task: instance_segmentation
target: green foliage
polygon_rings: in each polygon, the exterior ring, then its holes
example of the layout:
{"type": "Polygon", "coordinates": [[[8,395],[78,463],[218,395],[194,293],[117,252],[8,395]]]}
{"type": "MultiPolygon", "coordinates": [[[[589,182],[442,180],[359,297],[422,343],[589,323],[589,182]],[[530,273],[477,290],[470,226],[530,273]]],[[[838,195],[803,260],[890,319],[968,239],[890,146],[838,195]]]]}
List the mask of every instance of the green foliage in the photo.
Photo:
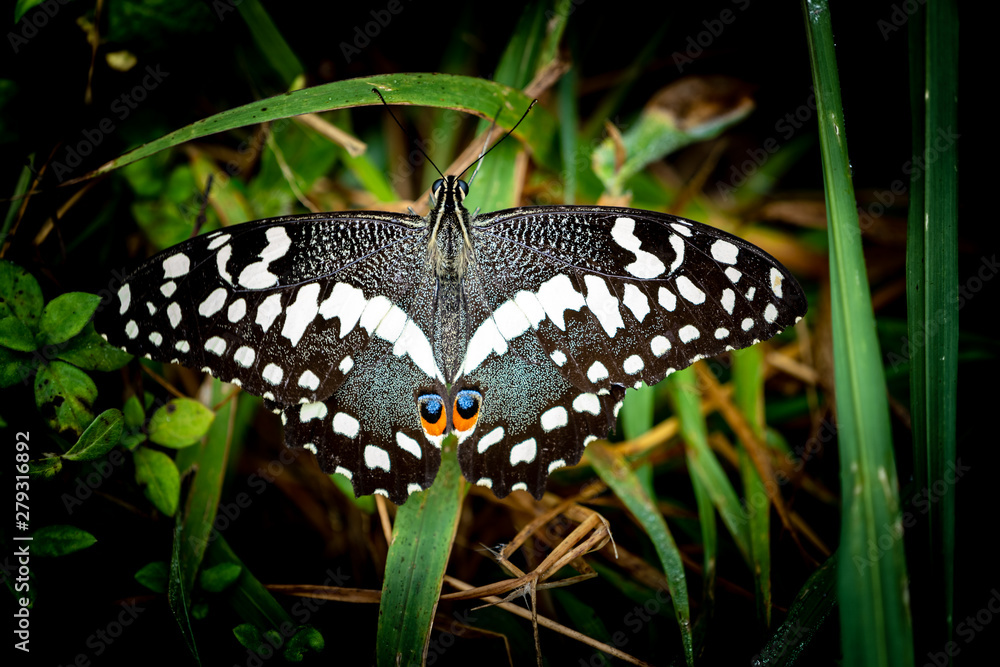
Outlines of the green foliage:
{"type": "Polygon", "coordinates": [[[55,557],[67,555],[89,547],[97,542],[96,538],[88,532],[70,525],[49,525],[34,532],[31,550],[33,554],[46,557],[55,557]]]}
{"type": "Polygon", "coordinates": [[[173,459],[162,452],[145,446],[140,446],[133,451],[136,482],[142,487],[146,496],[157,509],[167,516],[173,516],[177,511],[180,489],[180,477],[173,459]]]}
{"type": "Polygon", "coordinates": [[[182,398],[172,400],[153,413],[148,426],[148,433],[151,441],[166,447],[178,449],[191,446],[206,434],[215,416],[213,412],[200,403],[190,399],[182,398]]]}
{"type": "Polygon", "coordinates": [[[118,409],[110,409],[97,416],[81,435],[76,444],[63,455],[64,459],[75,461],[91,461],[101,458],[114,446],[118,443],[121,437],[124,425],[124,417],[118,409]]]}
{"type": "Polygon", "coordinates": [[[147,564],[134,574],[134,579],[147,588],[157,593],[164,593],[167,591],[169,572],[169,564],[164,561],[155,561],[147,564]]]}

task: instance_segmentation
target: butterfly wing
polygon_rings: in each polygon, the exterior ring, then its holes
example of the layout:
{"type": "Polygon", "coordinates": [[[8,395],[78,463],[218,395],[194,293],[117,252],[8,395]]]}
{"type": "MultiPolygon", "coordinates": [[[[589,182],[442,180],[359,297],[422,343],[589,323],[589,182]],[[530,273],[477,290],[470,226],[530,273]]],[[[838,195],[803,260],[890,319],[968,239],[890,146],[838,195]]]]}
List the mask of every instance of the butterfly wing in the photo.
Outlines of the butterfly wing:
{"type": "Polygon", "coordinates": [[[472,331],[457,385],[485,386],[482,412],[475,431],[460,444],[459,457],[468,480],[486,477],[499,497],[515,488],[525,488],[540,498],[549,469],[578,462],[587,437],[607,434],[625,387],[652,384],[704,357],[748,346],[776,335],[806,312],[806,302],[800,287],[783,266],[759,248],[709,226],[664,214],[611,207],[537,207],[497,212],[474,221],[473,241],[476,257],[465,286],[473,321],[482,322],[472,331]],[[493,406],[489,393],[512,393],[493,406]]]}
{"type": "MultiPolygon", "coordinates": [[[[440,452],[413,430],[389,429],[388,422],[405,414],[412,424],[415,412],[414,391],[439,386],[444,382],[425,331],[432,317],[431,279],[426,264],[425,227],[419,217],[353,212],[340,214],[294,216],[247,223],[188,240],[148,260],[124,278],[117,300],[99,313],[94,325],[110,342],[136,354],[206,370],[276,404],[286,412],[286,441],[291,444],[317,444],[329,470],[341,467],[358,479],[385,462],[380,452],[399,447],[401,433],[409,433],[423,464],[411,466],[411,478],[421,485],[436,472],[440,452]],[[326,434],[315,431],[322,425],[329,428],[326,434]],[[330,451],[343,446],[343,454],[330,451]]],[[[384,481],[375,474],[370,490],[384,487],[384,481]]]]}

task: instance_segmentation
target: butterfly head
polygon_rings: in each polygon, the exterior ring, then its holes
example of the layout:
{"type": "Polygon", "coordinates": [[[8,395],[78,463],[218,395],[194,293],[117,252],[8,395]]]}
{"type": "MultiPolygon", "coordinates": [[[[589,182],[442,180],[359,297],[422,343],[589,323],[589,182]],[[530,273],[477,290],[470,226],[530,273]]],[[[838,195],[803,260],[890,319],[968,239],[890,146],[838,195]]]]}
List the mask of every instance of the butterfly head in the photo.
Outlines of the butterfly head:
{"type": "Polygon", "coordinates": [[[428,258],[435,273],[441,280],[460,280],[464,274],[469,262],[472,245],[468,230],[469,216],[463,201],[469,190],[468,184],[456,176],[449,175],[435,181],[432,186],[432,202],[434,207],[429,216],[430,228],[428,239],[428,258]]]}

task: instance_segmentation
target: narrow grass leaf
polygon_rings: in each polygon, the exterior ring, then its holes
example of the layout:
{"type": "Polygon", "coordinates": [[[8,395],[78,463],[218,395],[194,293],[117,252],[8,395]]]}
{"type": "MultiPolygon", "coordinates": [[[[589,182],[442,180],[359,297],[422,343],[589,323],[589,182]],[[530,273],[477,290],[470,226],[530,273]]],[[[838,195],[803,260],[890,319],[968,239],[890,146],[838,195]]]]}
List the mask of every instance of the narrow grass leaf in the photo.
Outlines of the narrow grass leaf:
{"type": "Polygon", "coordinates": [[[460,472],[454,445],[446,444],[442,451],[442,462],[434,483],[429,489],[411,495],[406,503],[398,509],[388,552],[380,605],[376,643],[376,661],[379,666],[422,664],[430,638],[431,628],[461,510],[466,488],[460,472]]]}
{"type": "Polygon", "coordinates": [[[681,634],[686,663],[690,666],[694,664],[694,651],[688,593],[680,552],[663,517],[624,458],[599,443],[592,443],[587,449],[585,454],[600,478],[610,488],[637,520],[652,541],[666,576],[675,614],[681,634]]]}
{"type": "Polygon", "coordinates": [[[909,607],[897,479],[893,452],[885,382],[862,250],[861,237],[848,156],[830,12],[826,0],[805,0],[803,7],[817,106],[827,208],[830,255],[831,312],[842,493],[842,518],[838,588],[840,601],[841,642],[845,664],[876,667],[913,665],[913,637],[909,607]],[[886,530],[890,530],[888,546],[872,556],[870,546],[885,543],[886,530]]]}

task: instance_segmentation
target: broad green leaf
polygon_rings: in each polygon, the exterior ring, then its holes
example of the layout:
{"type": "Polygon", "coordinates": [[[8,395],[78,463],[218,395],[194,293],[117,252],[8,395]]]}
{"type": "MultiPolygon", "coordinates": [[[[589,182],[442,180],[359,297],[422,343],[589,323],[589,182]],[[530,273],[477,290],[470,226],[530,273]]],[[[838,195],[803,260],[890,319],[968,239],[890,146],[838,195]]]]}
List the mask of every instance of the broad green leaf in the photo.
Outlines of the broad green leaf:
{"type": "Polygon", "coordinates": [[[846,141],[846,129],[840,89],[830,9],[826,0],[807,0],[802,3],[816,100],[828,222],[831,317],[842,501],[838,579],[843,663],[863,667],[909,667],[914,664],[913,631],[909,607],[908,581],[903,539],[891,539],[888,548],[871,558],[871,545],[884,541],[886,526],[902,527],[885,377],[877,338],[846,141]]]}
{"type": "Polygon", "coordinates": [[[137,582],[157,593],[166,593],[168,585],[169,565],[166,561],[155,561],[147,564],[140,569],[134,576],[137,582]]]}
{"type": "Polygon", "coordinates": [[[222,563],[205,569],[200,574],[199,581],[201,588],[206,591],[216,593],[224,590],[234,583],[239,577],[243,569],[241,565],[236,563],[222,563]]]}
{"type": "Polygon", "coordinates": [[[76,461],[86,461],[95,460],[102,457],[113,447],[118,444],[124,425],[124,419],[122,413],[116,409],[109,409],[97,416],[93,422],[86,429],[72,448],[63,455],[64,459],[76,461]]]}
{"type": "Polygon", "coordinates": [[[14,22],[16,23],[20,22],[23,16],[28,12],[42,3],[45,0],[17,0],[14,11],[14,22]]]}
{"type": "Polygon", "coordinates": [[[36,404],[52,429],[58,432],[69,430],[81,434],[94,418],[91,407],[97,396],[97,387],[86,373],[70,365],[60,361],[54,361],[40,367],[35,378],[35,392],[36,404]]]}
{"type": "Polygon", "coordinates": [[[379,666],[420,664],[430,638],[431,629],[467,486],[461,476],[454,446],[450,441],[443,449],[441,465],[434,483],[429,489],[411,495],[406,503],[398,508],[393,529],[393,539],[387,554],[376,641],[376,661],[379,666]]]}
{"type": "Polygon", "coordinates": [[[30,384],[32,375],[35,370],[32,357],[24,353],[19,352],[0,346],[0,388],[10,387],[20,382],[26,386],[30,384]]]}
{"type": "Polygon", "coordinates": [[[145,420],[145,411],[137,395],[133,394],[124,402],[123,411],[126,428],[133,430],[141,428],[145,420]]]}
{"type": "Polygon", "coordinates": [[[148,447],[140,446],[134,450],[133,455],[135,467],[135,478],[137,483],[144,487],[144,494],[157,509],[167,516],[173,516],[177,511],[180,489],[180,477],[176,466],[172,458],[164,453],[148,447]]]}
{"type": "Polygon", "coordinates": [[[652,542],[664,571],[673,603],[675,615],[680,631],[686,663],[689,667],[694,664],[694,650],[688,593],[681,554],[664,518],[624,458],[596,441],[588,447],[585,454],[600,478],[615,494],[635,517],[652,542]]]}
{"type": "Polygon", "coordinates": [[[109,371],[119,369],[132,359],[132,355],[110,344],[97,333],[92,323],[88,323],[79,334],[59,346],[57,354],[58,359],[71,363],[85,370],[109,371]]]}
{"type": "Polygon", "coordinates": [[[43,309],[39,324],[39,332],[42,344],[57,344],[68,340],[79,333],[90,320],[101,301],[101,296],[80,292],[70,292],[59,296],[51,300],[43,309]]]}
{"type": "Polygon", "coordinates": [[[13,350],[25,352],[33,352],[37,347],[32,331],[19,319],[12,315],[0,319],[0,345],[13,350]]]}
{"type": "Polygon", "coordinates": [[[265,644],[263,638],[262,634],[258,628],[250,623],[243,623],[233,628],[234,635],[241,645],[253,652],[260,653],[265,644]]]}
{"type": "Polygon", "coordinates": [[[66,555],[86,548],[97,542],[96,538],[88,532],[76,527],[68,525],[54,525],[41,528],[33,534],[33,540],[31,544],[31,550],[34,555],[53,557],[66,555]]]}
{"type": "Polygon", "coordinates": [[[18,318],[33,331],[37,329],[43,306],[43,298],[40,286],[34,277],[18,265],[5,260],[0,260],[0,316],[5,317],[12,315],[18,318]]]}
{"type": "MultiPolygon", "coordinates": [[[[259,101],[220,113],[187,126],[127,153],[77,180],[95,177],[182,143],[220,132],[301,114],[361,106],[374,106],[382,103],[372,92],[373,87],[380,88],[388,104],[402,104],[454,109],[491,119],[501,107],[509,109],[527,109],[531,100],[519,90],[474,77],[420,73],[381,75],[334,82],[291,92],[259,101]]],[[[534,158],[541,163],[554,168],[557,164],[554,151],[555,119],[543,108],[537,105],[514,134],[532,146],[534,158]]],[[[511,128],[520,115],[504,113],[499,121],[500,127],[511,128]]]]}
{"type": "Polygon", "coordinates": [[[50,457],[29,462],[29,476],[35,477],[43,479],[48,479],[54,477],[62,469],[62,461],[60,457],[50,457]]]}
{"type": "Polygon", "coordinates": [[[185,398],[172,400],[155,412],[149,421],[148,432],[150,440],[160,445],[172,448],[184,448],[194,444],[204,437],[212,423],[215,414],[199,402],[185,398]]]}

